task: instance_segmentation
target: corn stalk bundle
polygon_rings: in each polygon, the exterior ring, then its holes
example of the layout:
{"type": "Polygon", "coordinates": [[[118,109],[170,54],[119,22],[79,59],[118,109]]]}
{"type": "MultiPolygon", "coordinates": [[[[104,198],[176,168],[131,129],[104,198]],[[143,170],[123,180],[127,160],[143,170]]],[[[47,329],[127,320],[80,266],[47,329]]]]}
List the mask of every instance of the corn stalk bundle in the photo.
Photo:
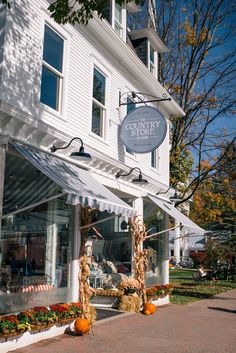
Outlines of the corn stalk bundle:
{"type": "Polygon", "coordinates": [[[147,301],[146,291],[145,284],[145,270],[147,263],[147,254],[146,250],[143,250],[143,242],[145,239],[147,235],[146,228],[144,224],[137,218],[139,217],[134,217],[136,218],[131,219],[130,224],[131,222],[131,229],[134,239],[134,248],[135,252],[134,256],[135,264],[135,277],[138,281],[140,285],[140,296],[144,303],[148,302],[147,301]]]}

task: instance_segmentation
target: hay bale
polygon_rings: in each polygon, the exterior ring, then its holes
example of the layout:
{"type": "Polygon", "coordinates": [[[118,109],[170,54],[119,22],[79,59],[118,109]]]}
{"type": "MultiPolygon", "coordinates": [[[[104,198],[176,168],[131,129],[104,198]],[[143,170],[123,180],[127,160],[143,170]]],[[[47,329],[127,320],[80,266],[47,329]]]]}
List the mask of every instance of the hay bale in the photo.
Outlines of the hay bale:
{"type": "Polygon", "coordinates": [[[140,305],[141,307],[140,298],[136,295],[125,295],[120,298],[120,302],[118,306],[118,310],[132,312],[140,312],[140,305]]]}

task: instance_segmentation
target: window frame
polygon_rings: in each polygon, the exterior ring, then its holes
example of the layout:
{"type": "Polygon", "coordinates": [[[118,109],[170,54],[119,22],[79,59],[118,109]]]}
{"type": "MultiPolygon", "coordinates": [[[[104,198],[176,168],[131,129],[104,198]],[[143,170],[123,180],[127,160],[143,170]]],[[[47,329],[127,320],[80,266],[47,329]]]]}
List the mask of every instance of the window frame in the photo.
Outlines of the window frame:
{"type": "MultiPolygon", "coordinates": [[[[129,105],[127,104],[126,109],[126,115],[127,115],[131,112],[136,108],[136,104],[128,95],[127,98],[127,103],[130,101],[130,102],[134,102],[135,104],[130,106],[134,107],[133,106],[135,107],[132,110],[128,111],[129,109],[129,105]]],[[[128,147],[124,146],[125,152],[128,156],[131,156],[135,158],[136,155],[135,152],[132,151],[126,148],[128,147]]]]}
{"type": "Polygon", "coordinates": [[[157,78],[157,52],[153,47],[150,42],[150,40],[148,40],[148,69],[152,75],[156,78],[157,78]],[[153,50],[153,62],[151,59],[151,50],[153,50]]]}
{"type": "Polygon", "coordinates": [[[102,139],[105,139],[106,135],[106,125],[107,107],[107,101],[108,101],[107,97],[107,93],[108,89],[107,90],[108,81],[108,77],[103,70],[98,67],[99,66],[95,64],[93,65],[92,76],[92,99],[91,118],[91,123],[90,132],[95,136],[102,139]],[[94,81],[94,71],[97,70],[105,79],[105,87],[104,100],[104,104],[103,104],[96,99],[93,95],[94,81]],[[97,134],[92,130],[93,126],[93,109],[94,105],[100,109],[102,109],[102,134],[100,135],[97,134]]]}
{"type": "Polygon", "coordinates": [[[44,50],[43,50],[42,51],[42,60],[40,88],[40,96],[39,100],[42,105],[48,109],[60,114],[62,114],[63,107],[62,102],[63,104],[63,94],[65,87],[65,60],[66,44],[67,38],[62,33],[62,31],[60,31],[53,26],[47,21],[44,21],[43,32],[43,48],[44,49],[45,34],[46,26],[50,29],[58,36],[63,40],[62,64],[62,70],[61,72],[55,68],[46,61],[43,58],[44,50]],[[42,79],[43,68],[45,68],[57,77],[58,81],[57,82],[57,90],[56,95],[57,93],[56,102],[56,108],[53,107],[41,101],[41,97],[42,79]]]}

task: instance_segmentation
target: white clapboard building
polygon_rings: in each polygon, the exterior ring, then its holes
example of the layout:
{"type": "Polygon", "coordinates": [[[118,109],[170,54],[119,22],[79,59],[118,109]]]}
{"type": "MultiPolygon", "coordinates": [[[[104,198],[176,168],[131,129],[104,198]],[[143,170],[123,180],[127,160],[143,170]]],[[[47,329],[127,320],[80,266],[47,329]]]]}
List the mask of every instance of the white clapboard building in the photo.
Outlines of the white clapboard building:
{"type": "MultiPolygon", "coordinates": [[[[116,287],[122,275],[133,276],[133,245],[127,223],[129,218],[138,215],[146,224],[151,233],[159,232],[169,228],[168,214],[180,221],[179,214],[168,200],[155,195],[169,188],[169,140],[170,118],[184,116],[182,110],[158,80],[158,56],[168,51],[152,27],[130,32],[126,26],[128,14],[139,10],[133,1],[121,8],[112,0],[106,12],[106,19],[102,20],[96,16],[86,25],[59,25],[53,21],[48,10],[49,2],[42,0],[15,0],[9,9],[0,4],[0,207],[1,211],[0,252],[1,279],[0,290],[0,313],[5,314],[19,311],[37,305],[47,305],[60,302],[70,302],[78,300],[78,261],[81,227],[81,207],[90,207],[94,209],[92,222],[94,226],[89,230],[87,248],[91,261],[90,286],[95,287],[116,287]],[[121,125],[126,115],[146,106],[156,108],[167,123],[167,131],[159,147],[146,153],[137,153],[125,145],[121,132],[121,125]],[[150,103],[143,102],[156,99],[160,101],[150,103]],[[147,183],[140,183],[140,178],[146,179],[147,183]]],[[[147,271],[147,285],[168,283],[168,231],[150,238],[144,245],[148,251],[150,265],[147,271]]],[[[137,127],[134,121],[128,126],[136,132],[149,138],[147,125],[137,127]]],[[[188,226],[188,220],[184,224],[188,226]]]]}

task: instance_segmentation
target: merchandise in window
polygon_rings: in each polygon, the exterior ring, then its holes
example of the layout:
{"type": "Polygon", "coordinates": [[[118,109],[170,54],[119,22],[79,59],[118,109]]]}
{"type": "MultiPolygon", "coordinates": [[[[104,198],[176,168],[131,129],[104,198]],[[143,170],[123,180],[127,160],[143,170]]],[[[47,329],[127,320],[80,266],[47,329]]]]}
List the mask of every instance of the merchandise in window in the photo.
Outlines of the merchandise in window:
{"type": "Polygon", "coordinates": [[[43,62],[41,82],[41,92],[40,101],[44,104],[50,107],[55,110],[59,111],[60,107],[60,97],[62,88],[63,70],[63,60],[64,42],[63,38],[59,35],[47,25],[45,25],[44,39],[43,54],[43,62]]]}
{"type": "Polygon", "coordinates": [[[101,137],[104,137],[104,130],[105,110],[105,105],[106,83],[106,78],[100,71],[95,68],[94,67],[93,84],[93,93],[92,114],[92,132],[101,137]]]}
{"type": "Polygon", "coordinates": [[[66,196],[56,196],[61,194],[61,190],[56,184],[27,161],[14,154],[7,153],[5,170],[4,187],[3,210],[0,239],[0,314],[15,312],[29,308],[36,303],[40,305],[48,305],[57,302],[70,302],[72,248],[73,222],[73,206],[66,204],[66,196]]]}
{"type": "Polygon", "coordinates": [[[147,257],[148,259],[146,267],[146,286],[149,287],[163,282],[163,269],[162,264],[164,260],[165,238],[165,234],[154,235],[163,230],[165,226],[164,221],[164,212],[160,209],[152,202],[146,199],[144,201],[144,222],[150,238],[144,242],[144,247],[147,251],[147,257]]]}

